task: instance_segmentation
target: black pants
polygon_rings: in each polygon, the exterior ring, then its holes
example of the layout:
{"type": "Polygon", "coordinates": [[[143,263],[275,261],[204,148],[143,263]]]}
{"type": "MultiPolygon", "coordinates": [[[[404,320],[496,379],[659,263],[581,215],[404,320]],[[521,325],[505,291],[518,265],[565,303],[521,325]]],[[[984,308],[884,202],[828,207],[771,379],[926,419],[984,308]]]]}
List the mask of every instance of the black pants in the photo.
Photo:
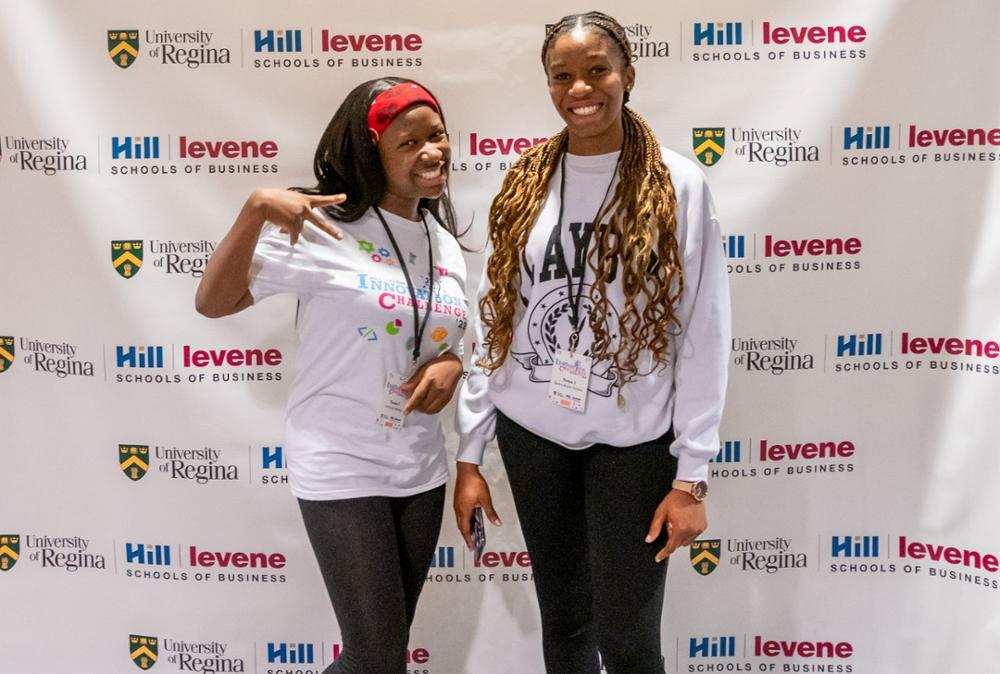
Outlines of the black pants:
{"type": "Polygon", "coordinates": [[[445,493],[444,485],[430,491],[407,497],[369,497],[327,501],[299,500],[300,510],[341,630],[342,646],[340,658],[324,670],[323,674],[406,674],[406,649],[419,595],[427,575],[440,531],[445,493]]]}
{"type": "Polygon", "coordinates": [[[541,615],[544,656],[547,674],[597,674],[599,670],[598,650],[609,674],[663,674],[660,629],[667,562],[657,564],[653,558],[666,541],[665,533],[653,543],[644,542],[655,508],[667,493],[676,472],[676,459],[667,451],[673,435],[630,447],[594,446],[584,450],[569,450],[536,436],[498,412],[497,438],[530,557],[541,615]]]}

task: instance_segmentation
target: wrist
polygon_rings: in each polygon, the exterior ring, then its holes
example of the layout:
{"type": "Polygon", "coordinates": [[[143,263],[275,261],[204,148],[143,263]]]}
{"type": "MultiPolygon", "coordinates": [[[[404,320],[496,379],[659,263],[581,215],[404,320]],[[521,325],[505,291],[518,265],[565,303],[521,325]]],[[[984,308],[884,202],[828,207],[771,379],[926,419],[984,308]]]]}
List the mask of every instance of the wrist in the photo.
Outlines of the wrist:
{"type": "Polygon", "coordinates": [[[672,484],[672,489],[686,494],[694,500],[698,502],[703,502],[707,496],[708,492],[708,485],[704,480],[694,481],[678,480],[674,480],[672,484]]]}
{"type": "Polygon", "coordinates": [[[268,194],[269,190],[266,188],[258,188],[251,193],[244,205],[243,211],[250,216],[247,223],[259,222],[261,225],[268,220],[268,194]]]}
{"type": "Polygon", "coordinates": [[[477,464],[460,461],[456,461],[456,469],[458,477],[466,477],[477,476],[481,477],[480,468],[477,464]]]}

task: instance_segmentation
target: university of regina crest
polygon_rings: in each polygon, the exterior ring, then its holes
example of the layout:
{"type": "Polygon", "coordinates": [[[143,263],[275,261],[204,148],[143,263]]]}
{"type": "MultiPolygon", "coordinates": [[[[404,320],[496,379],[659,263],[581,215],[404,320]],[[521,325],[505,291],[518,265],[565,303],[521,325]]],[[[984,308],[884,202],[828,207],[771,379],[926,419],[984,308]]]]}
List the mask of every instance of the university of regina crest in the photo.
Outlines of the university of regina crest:
{"type": "Polygon", "coordinates": [[[120,467],[126,477],[133,481],[138,481],[148,472],[149,450],[147,445],[127,445],[119,444],[118,446],[120,467]]]}
{"type": "Polygon", "coordinates": [[[725,147],[725,128],[693,128],[692,133],[692,140],[695,156],[704,166],[713,166],[721,160],[725,147]]]}
{"type": "Polygon", "coordinates": [[[142,265],[143,259],[143,240],[113,240],[111,244],[111,257],[114,268],[123,278],[130,279],[138,273],[142,265]]]}
{"type": "Polygon", "coordinates": [[[691,563],[694,568],[700,575],[707,576],[715,570],[719,563],[719,557],[721,546],[721,539],[693,541],[690,546],[690,555],[691,563]]]}
{"type": "Polygon", "coordinates": [[[114,63],[123,69],[128,68],[135,60],[139,54],[139,31],[135,29],[129,29],[125,30],[107,30],[108,42],[108,54],[114,63]]]}
{"type": "Polygon", "coordinates": [[[0,336],[0,373],[6,372],[13,364],[15,356],[15,339],[11,336],[0,336]]]}
{"type": "Polygon", "coordinates": [[[148,670],[156,663],[158,656],[158,639],[154,637],[138,635],[130,635],[130,655],[133,662],[142,670],[148,670]]]}
{"type": "Polygon", "coordinates": [[[20,536],[15,534],[0,534],[0,571],[8,571],[15,565],[19,558],[19,542],[20,536]]]}

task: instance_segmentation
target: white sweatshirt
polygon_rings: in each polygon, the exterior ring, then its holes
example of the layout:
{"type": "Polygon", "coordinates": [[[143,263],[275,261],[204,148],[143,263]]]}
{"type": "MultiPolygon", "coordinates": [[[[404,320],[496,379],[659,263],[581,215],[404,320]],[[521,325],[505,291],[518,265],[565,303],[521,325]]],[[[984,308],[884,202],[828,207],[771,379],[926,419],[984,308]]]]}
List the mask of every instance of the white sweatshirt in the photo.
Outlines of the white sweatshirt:
{"type": "MultiPolygon", "coordinates": [[[[292,494],[304,500],[328,500],[370,496],[405,496],[429,490],[447,482],[448,468],[439,416],[412,412],[400,430],[392,431],[375,425],[382,404],[387,373],[409,374],[414,368],[409,344],[415,332],[411,296],[393,246],[371,208],[356,223],[336,223],[345,236],[338,241],[308,224],[296,246],[290,246],[288,235],[269,225],[257,242],[250,274],[250,289],[255,302],[275,293],[294,293],[299,299],[298,331],[300,340],[295,375],[289,391],[284,441],[292,494]]],[[[433,307],[421,340],[420,364],[450,350],[460,355],[467,319],[464,259],[456,239],[427,215],[434,255],[434,297],[427,298],[430,284],[427,238],[422,224],[382,211],[403,255],[416,291],[421,321],[429,298],[433,307]]]]}
{"type": "MultiPolygon", "coordinates": [[[[485,446],[494,437],[496,409],[530,431],[570,449],[584,449],[594,444],[628,446],[660,438],[672,425],[675,437],[669,451],[678,458],[678,480],[707,480],[709,460],[718,453],[720,423],[726,388],[731,331],[729,289],[718,223],[705,177],[694,163],[665,148],[660,149],[671,175],[677,198],[677,237],[686,287],[675,311],[682,331],[670,341],[669,366],[650,374],[653,359],[647,351],[639,360],[639,375],[622,389],[626,406],[619,408],[617,374],[611,361],[593,362],[585,411],[581,414],[559,407],[547,398],[554,350],[567,348],[572,329],[565,272],[570,268],[574,296],[579,291],[580,273],[584,282],[578,352],[587,352],[593,339],[587,320],[590,310],[589,293],[594,274],[584,260],[596,237],[589,236],[596,213],[614,175],[619,153],[590,156],[566,155],[567,175],[562,229],[558,222],[561,169],[557,170],[550,181],[547,197],[529,236],[521,266],[520,294],[511,349],[502,367],[489,376],[475,364],[481,355],[479,345],[469,375],[460,392],[456,424],[461,439],[457,460],[481,465],[485,446]]],[[[614,336],[614,320],[624,305],[620,274],[607,288],[613,310],[608,320],[614,336]]],[[[476,345],[483,343],[483,326],[476,316],[476,345]]],[[[490,287],[484,270],[479,292],[480,299],[490,287]]]]}

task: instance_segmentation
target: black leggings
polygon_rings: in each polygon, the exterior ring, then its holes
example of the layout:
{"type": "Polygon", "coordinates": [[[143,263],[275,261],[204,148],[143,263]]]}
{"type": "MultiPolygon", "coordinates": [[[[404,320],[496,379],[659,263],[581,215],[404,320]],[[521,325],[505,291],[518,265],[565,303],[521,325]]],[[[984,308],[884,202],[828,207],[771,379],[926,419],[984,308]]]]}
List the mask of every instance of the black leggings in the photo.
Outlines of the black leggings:
{"type": "Polygon", "coordinates": [[[663,674],[660,629],[667,562],[657,564],[653,556],[666,543],[665,533],[651,544],[643,542],[656,507],[668,492],[676,471],[676,459],[667,451],[673,435],[630,447],[596,445],[584,450],[570,450],[538,437],[498,412],[497,438],[530,557],[541,614],[543,650],[547,674],[599,674],[598,650],[609,674],[663,674]]]}
{"type": "Polygon", "coordinates": [[[300,510],[341,630],[342,648],[339,659],[324,670],[323,674],[406,674],[406,649],[419,595],[427,575],[440,531],[445,493],[444,485],[426,492],[406,497],[368,497],[326,501],[299,500],[300,510]]]}

